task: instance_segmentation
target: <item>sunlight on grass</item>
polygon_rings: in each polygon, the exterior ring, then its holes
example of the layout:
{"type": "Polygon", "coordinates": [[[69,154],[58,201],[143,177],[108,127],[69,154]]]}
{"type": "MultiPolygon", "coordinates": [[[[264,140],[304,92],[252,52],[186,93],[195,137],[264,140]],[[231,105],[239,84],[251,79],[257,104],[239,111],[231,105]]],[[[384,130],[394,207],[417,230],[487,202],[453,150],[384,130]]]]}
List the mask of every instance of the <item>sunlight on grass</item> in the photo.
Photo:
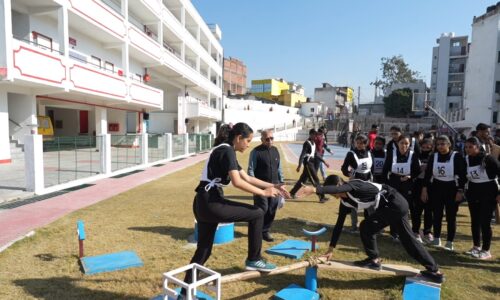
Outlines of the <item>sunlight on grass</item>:
{"type": "MultiPolygon", "coordinates": [[[[194,251],[194,247],[186,247],[188,238],[193,232],[194,217],[192,211],[192,202],[203,164],[196,165],[146,184],[66,216],[47,226],[36,231],[36,235],[20,242],[0,254],[0,299],[28,299],[32,298],[55,299],[148,299],[162,292],[162,272],[188,264],[194,251]],[[135,250],[144,262],[144,267],[84,277],[77,262],[78,247],[75,222],[80,219],[85,221],[87,236],[85,243],[85,254],[89,256],[125,250],[135,250]]],[[[457,254],[431,249],[432,254],[441,266],[447,277],[442,289],[442,299],[497,299],[500,291],[500,260],[479,261],[460,254],[472,246],[468,211],[465,206],[460,206],[456,244],[457,254]]],[[[400,299],[404,277],[391,277],[320,270],[318,279],[319,291],[324,299],[400,299]]],[[[322,223],[334,224],[338,209],[338,201],[332,200],[324,204],[319,204],[315,196],[287,202],[284,208],[279,211],[272,231],[277,243],[287,239],[304,239],[301,230],[305,225],[293,218],[305,219],[322,223]]],[[[267,299],[280,289],[292,283],[304,284],[304,271],[300,270],[286,274],[223,285],[223,299],[267,299]]],[[[215,247],[207,266],[224,274],[242,271],[247,251],[247,224],[235,224],[236,238],[232,243],[215,247]]],[[[405,252],[402,247],[385,236],[379,239],[380,250],[385,262],[407,264],[420,268],[405,252]]],[[[341,260],[352,260],[364,257],[359,236],[344,232],[334,258],[341,260]]],[[[296,164],[289,164],[282,158],[287,179],[296,180],[300,174],[295,171],[296,164]]],[[[280,265],[291,264],[293,260],[266,255],[269,260],[280,265]]],[[[492,251],[494,255],[500,253],[498,231],[493,239],[492,251]]],[[[321,236],[319,246],[326,250],[331,233],[330,229],[327,235],[321,236]]],[[[224,192],[229,196],[250,196],[230,187],[224,192]]],[[[241,166],[246,167],[250,150],[238,156],[241,166]]],[[[251,197],[242,197],[240,201],[252,203],[251,197]]],[[[264,242],[264,250],[271,245],[264,242]]]]}

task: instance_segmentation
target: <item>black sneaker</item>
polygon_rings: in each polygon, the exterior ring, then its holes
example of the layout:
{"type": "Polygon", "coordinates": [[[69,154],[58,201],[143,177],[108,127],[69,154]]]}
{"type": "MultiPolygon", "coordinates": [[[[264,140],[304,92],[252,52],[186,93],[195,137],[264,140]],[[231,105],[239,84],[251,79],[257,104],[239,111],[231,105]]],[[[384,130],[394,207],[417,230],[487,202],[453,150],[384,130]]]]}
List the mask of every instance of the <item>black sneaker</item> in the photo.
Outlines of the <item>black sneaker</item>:
{"type": "Polygon", "coordinates": [[[265,240],[267,242],[273,242],[274,240],[274,239],[271,235],[270,233],[266,232],[265,233],[264,232],[262,236],[263,240],[265,240]]]}
{"type": "Polygon", "coordinates": [[[445,280],[444,274],[438,271],[431,271],[426,269],[426,270],[419,271],[421,275],[430,280],[433,282],[438,283],[440,284],[444,282],[445,280]]]}
{"type": "Polygon", "coordinates": [[[356,261],[354,261],[353,264],[360,267],[367,268],[379,271],[382,269],[382,265],[381,265],[380,261],[374,261],[374,260],[370,258],[365,258],[367,259],[356,261]]]}

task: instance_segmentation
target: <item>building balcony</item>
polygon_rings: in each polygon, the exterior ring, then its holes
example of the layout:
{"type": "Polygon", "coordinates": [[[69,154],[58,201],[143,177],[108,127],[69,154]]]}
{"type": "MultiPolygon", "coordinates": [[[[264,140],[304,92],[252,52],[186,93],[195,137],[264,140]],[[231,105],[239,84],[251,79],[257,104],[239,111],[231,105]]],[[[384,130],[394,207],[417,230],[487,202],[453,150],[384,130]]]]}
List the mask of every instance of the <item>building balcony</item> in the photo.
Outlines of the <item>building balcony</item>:
{"type": "Polygon", "coordinates": [[[127,98],[127,85],[123,77],[113,73],[96,68],[86,63],[73,61],[73,65],[69,67],[69,79],[73,89],[84,92],[102,96],[123,99],[127,98]]]}
{"type": "Polygon", "coordinates": [[[67,77],[66,63],[62,54],[58,52],[40,45],[32,44],[28,41],[24,41],[13,39],[13,67],[12,72],[14,79],[19,79],[25,81],[47,85],[55,86],[63,88],[67,77]]]}
{"type": "Polygon", "coordinates": [[[140,0],[143,4],[151,10],[151,12],[155,14],[156,15],[161,15],[163,5],[161,0],[140,0]]]}
{"type": "Polygon", "coordinates": [[[209,106],[208,101],[204,101],[200,100],[190,97],[179,97],[179,101],[183,101],[186,106],[186,118],[190,118],[194,119],[198,118],[207,119],[218,121],[222,120],[222,114],[221,110],[214,108],[209,106]]]}
{"type": "Polygon", "coordinates": [[[130,40],[130,44],[135,48],[144,53],[145,53],[155,60],[160,61],[163,53],[162,49],[159,43],[134,26],[130,26],[128,32],[130,40]]]}
{"type": "Polygon", "coordinates": [[[125,38],[126,32],[124,18],[107,5],[97,0],[82,1],[80,0],[69,0],[69,9],[76,14],[113,35],[121,39],[125,38]]]}
{"type": "Polygon", "coordinates": [[[131,100],[132,102],[136,102],[141,104],[145,104],[149,106],[153,106],[162,109],[163,107],[163,91],[144,84],[139,82],[132,82],[129,87],[131,100]]]}

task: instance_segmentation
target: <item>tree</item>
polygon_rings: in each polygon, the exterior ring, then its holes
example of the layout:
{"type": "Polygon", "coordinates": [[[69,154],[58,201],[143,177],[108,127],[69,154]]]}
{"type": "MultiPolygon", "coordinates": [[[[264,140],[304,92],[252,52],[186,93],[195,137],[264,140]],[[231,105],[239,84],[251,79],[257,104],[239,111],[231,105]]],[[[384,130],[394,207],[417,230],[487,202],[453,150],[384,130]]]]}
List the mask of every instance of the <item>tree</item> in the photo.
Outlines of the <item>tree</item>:
{"type": "Polygon", "coordinates": [[[408,65],[404,60],[401,54],[397,56],[387,57],[381,58],[381,63],[382,79],[378,79],[370,84],[383,89],[383,90],[388,87],[395,83],[405,83],[416,82],[420,77],[420,73],[416,71],[411,70],[408,65]]]}
{"type": "Polygon", "coordinates": [[[411,114],[412,96],[412,90],[405,88],[407,89],[402,89],[394,91],[389,95],[383,98],[384,104],[385,113],[387,117],[393,117],[398,118],[407,117],[411,114]]]}

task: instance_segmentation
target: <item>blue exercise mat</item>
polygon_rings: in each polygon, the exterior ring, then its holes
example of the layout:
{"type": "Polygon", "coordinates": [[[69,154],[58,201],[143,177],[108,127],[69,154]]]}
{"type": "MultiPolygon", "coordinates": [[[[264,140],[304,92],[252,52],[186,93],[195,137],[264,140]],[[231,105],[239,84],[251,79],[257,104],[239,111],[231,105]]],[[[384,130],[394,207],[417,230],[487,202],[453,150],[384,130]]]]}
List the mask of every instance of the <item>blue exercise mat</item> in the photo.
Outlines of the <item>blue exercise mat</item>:
{"type": "Polygon", "coordinates": [[[97,256],[87,257],[81,258],[81,262],[84,270],[84,273],[88,275],[93,274],[112,271],[125,269],[133,267],[138,267],[143,266],[142,260],[138,257],[136,253],[132,251],[123,251],[121,252],[101,255],[97,256]]]}
{"type": "Polygon", "coordinates": [[[440,300],[440,285],[413,278],[406,278],[406,280],[403,292],[403,300],[419,300],[423,299],[430,300],[440,300]]]}
{"type": "MultiPolygon", "coordinates": [[[[299,259],[303,256],[305,252],[311,250],[311,242],[298,240],[287,240],[266,250],[266,253],[271,254],[283,256],[290,258],[299,259]]],[[[318,245],[316,245],[316,249],[320,249],[318,245]]]]}
{"type": "Polygon", "coordinates": [[[286,300],[319,300],[320,298],[318,293],[312,291],[295,284],[290,285],[284,289],[280,290],[276,295],[274,295],[273,299],[286,300]]]}

